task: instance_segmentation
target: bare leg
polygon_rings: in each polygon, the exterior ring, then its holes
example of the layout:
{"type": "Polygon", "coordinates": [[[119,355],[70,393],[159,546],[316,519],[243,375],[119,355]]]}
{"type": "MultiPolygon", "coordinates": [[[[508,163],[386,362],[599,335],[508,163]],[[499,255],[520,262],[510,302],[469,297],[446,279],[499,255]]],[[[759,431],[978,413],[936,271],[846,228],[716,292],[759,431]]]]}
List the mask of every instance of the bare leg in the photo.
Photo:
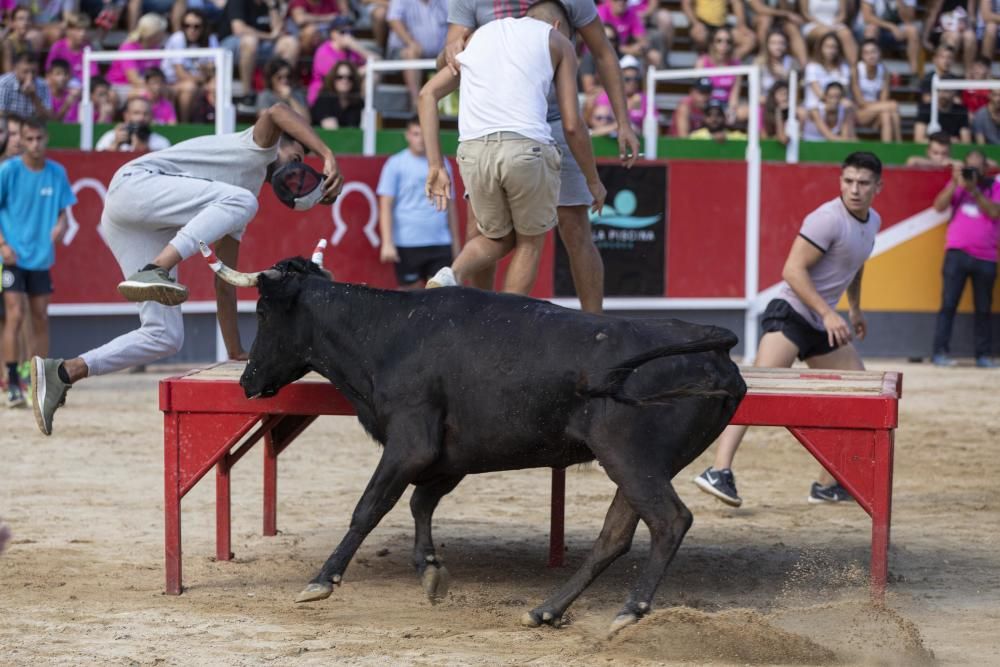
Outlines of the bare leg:
{"type": "MultiPolygon", "coordinates": [[[[849,343],[827,354],[811,357],[805,360],[807,365],[811,368],[820,369],[849,370],[865,370],[864,364],[859,354],[853,344],[849,343]]],[[[818,480],[822,486],[828,486],[837,481],[822,467],[818,480]]]]}
{"type": "Polygon", "coordinates": [[[540,257],[546,234],[527,236],[515,233],[516,239],[511,262],[506,273],[504,283],[504,292],[528,295],[533,287],[537,274],[540,257]]]}
{"type": "Polygon", "coordinates": [[[248,34],[241,37],[239,43],[239,72],[244,94],[248,95],[253,93],[253,77],[256,64],[256,55],[259,43],[258,37],[252,34],[248,34]]]}
{"type": "Polygon", "coordinates": [[[29,300],[31,315],[32,336],[30,342],[32,348],[26,358],[30,358],[31,355],[36,355],[44,358],[48,356],[50,338],[49,334],[48,307],[50,300],[50,294],[30,296],[29,300]]]}
{"type": "Polygon", "coordinates": [[[476,237],[466,244],[452,266],[457,282],[462,285],[468,277],[496,264],[502,258],[514,247],[514,232],[512,232],[501,239],[494,240],[482,235],[476,237]]]}
{"type": "Polygon", "coordinates": [[[2,294],[6,311],[6,318],[3,333],[3,359],[5,363],[16,363],[20,361],[18,353],[18,335],[28,308],[26,295],[21,292],[13,292],[6,289],[2,294]]]}
{"type": "Polygon", "coordinates": [[[604,268],[601,256],[593,241],[587,206],[558,206],[559,234],[566,248],[569,259],[572,278],[584,312],[601,313],[603,309],[604,279],[604,268]]]}
{"type": "MultiPolygon", "coordinates": [[[[475,272],[470,272],[467,277],[467,283],[471,286],[483,290],[494,290],[495,282],[496,264],[475,272]]],[[[477,220],[471,206],[467,206],[468,218],[466,241],[466,246],[470,243],[477,237],[481,236],[477,224],[477,220]]]]}

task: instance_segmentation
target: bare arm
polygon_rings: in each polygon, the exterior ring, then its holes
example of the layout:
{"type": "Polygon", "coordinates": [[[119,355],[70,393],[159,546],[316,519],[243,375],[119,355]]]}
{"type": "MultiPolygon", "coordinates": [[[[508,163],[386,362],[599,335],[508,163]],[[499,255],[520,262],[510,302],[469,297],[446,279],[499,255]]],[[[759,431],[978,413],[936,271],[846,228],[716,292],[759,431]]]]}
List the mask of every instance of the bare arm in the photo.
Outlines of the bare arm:
{"type": "Polygon", "coordinates": [[[258,146],[265,147],[276,146],[283,132],[300,142],[306,148],[321,157],[324,161],[323,173],[325,177],[323,185],[324,195],[322,202],[329,204],[339,195],[343,185],[343,179],[335,158],[331,150],[314,131],[307,120],[283,104],[276,104],[261,113],[253,128],[253,139],[258,146]]]}
{"type": "Polygon", "coordinates": [[[757,16],[764,15],[777,17],[786,15],[788,13],[780,9],[773,8],[761,0],[749,0],[751,8],[757,16]]]}
{"type": "Polygon", "coordinates": [[[808,111],[810,119],[816,126],[825,139],[831,141],[837,141],[841,138],[834,134],[826,122],[825,113],[821,108],[815,108],[808,111]]]}
{"type": "Polygon", "coordinates": [[[454,75],[458,75],[460,66],[456,59],[456,57],[465,47],[467,41],[473,32],[472,28],[466,26],[454,24],[449,24],[445,42],[445,48],[438,56],[436,65],[439,70],[447,65],[451,70],[454,75]]]}
{"type": "Polygon", "coordinates": [[[848,12],[847,4],[847,0],[840,0],[839,4],[838,11],[834,18],[834,24],[845,24],[848,12]]]}
{"type": "Polygon", "coordinates": [[[461,249],[459,230],[459,222],[457,208],[453,200],[448,203],[448,224],[451,237],[451,241],[452,255],[453,259],[457,257],[461,249]]]}
{"type": "Polygon", "coordinates": [[[959,171],[961,167],[955,166],[953,169],[952,179],[949,180],[947,184],[938,194],[935,198],[933,204],[933,208],[938,212],[945,212],[951,205],[952,199],[955,193],[960,177],[959,171]]]}
{"type": "Polygon", "coordinates": [[[821,259],[824,253],[800,235],[795,238],[782,272],[782,277],[802,302],[814,312],[821,316],[831,345],[841,345],[851,340],[851,329],[843,318],[830,307],[818,292],[809,275],[809,269],[821,259]]]}
{"type": "Polygon", "coordinates": [[[841,123],[840,139],[847,141],[853,140],[856,138],[855,125],[855,117],[853,109],[848,109],[845,113],[844,117],[841,123]]]}
{"type": "Polygon", "coordinates": [[[860,310],[861,296],[861,288],[864,266],[862,266],[853,278],[846,291],[846,295],[850,311],[855,311],[860,310]]]}
{"type": "Polygon", "coordinates": [[[399,261],[398,252],[394,243],[392,229],[393,223],[392,210],[394,201],[394,197],[383,195],[379,195],[379,228],[381,240],[380,253],[380,261],[384,263],[394,263],[399,261]]]}
{"type": "Polygon", "coordinates": [[[68,228],[68,222],[66,209],[61,209],[58,215],[56,223],[51,232],[51,239],[53,243],[60,243],[63,239],[68,228]]]}
{"type": "Polygon", "coordinates": [[[922,38],[923,43],[925,48],[929,50],[934,50],[930,41],[930,36],[937,23],[937,18],[944,0],[932,0],[925,14],[924,21],[924,28],[922,38]]]}
{"type": "Polygon", "coordinates": [[[690,133],[690,108],[689,104],[681,104],[676,108],[671,122],[676,126],[677,137],[687,137],[690,133]]]}
{"type": "MultiPolygon", "coordinates": [[[[215,282],[217,309],[217,319],[229,359],[245,359],[246,355],[242,347],[238,326],[237,301],[237,291],[235,287],[225,282],[216,275],[215,282]]],[[[231,237],[225,236],[216,242],[214,250],[218,259],[228,266],[236,268],[238,260],[240,243],[231,237]]]]}
{"type": "Polygon", "coordinates": [[[991,0],[982,0],[980,10],[981,17],[984,23],[989,22],[1000,22],[1000,14],[994,13],[991,0]]]}
{"type": "Polygon", "coordinates": [[[874,10],[872,5],[862,0],[861,5],[861,9],[863,20],[865,25],[876,25],[884,29],[894,31],[896,26],[888,21],[884,20],[877,15],[874,10]]]}
{"type": "Polygon", "coordinates": [[[693,0],[681,0],[681,8],[683,13],[687,18],[690,25],[694,25],[701,22],[700,21],[695,14],[693,0]]]}
{"type": "Polygon", "coordinates": [[[459,86],[459,78],[449,67],[438,71],[423,87],[418,98],[418,112],[421,130],[424,139],[429,168],[425,192],[439,211],[446,210],[448,201],[451,197],[451,182],[444,164],[440,147],[438,103],[441,99],[459,86]]]}

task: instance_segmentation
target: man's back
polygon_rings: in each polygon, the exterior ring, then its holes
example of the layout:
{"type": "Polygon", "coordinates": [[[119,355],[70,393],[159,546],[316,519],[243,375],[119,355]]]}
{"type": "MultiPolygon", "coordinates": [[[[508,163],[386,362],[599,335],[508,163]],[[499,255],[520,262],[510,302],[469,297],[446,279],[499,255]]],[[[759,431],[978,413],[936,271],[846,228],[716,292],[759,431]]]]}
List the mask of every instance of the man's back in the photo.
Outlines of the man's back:
{"type": "Polygon", "coordinates": [[[554,70],[548,41],[552,26],[542,21],[528,17],[519,19],[510,18],[493,21],[476,31],[465,49],[457,58],[462,66],[459,119],[460,141],[466,141],[501,131],[511,131],[543,143],[552,143],[551,129],[546,121],[548,93],[552,86],[554,70]]]}

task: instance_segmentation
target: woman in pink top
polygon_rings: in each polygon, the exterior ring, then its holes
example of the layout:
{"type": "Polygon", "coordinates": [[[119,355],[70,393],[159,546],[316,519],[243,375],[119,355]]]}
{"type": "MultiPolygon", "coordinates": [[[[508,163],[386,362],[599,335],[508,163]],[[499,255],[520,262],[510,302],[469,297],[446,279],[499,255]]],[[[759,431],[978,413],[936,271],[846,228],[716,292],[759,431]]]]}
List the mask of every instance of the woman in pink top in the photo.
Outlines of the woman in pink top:
{"type": "Polygon", "coordinates": [[[598,7],[598,15],[606,25],[614,27],[618,35],[619,41],[619,47],[622,53],[638,57],[642,57],[648,46],[643,21],[638,11],[634,8],[629,6],[627,0],[603,0],[598,7]]]}
{"type": "MultiPolygon", "coordinates": [[[[166,35],[167,25],[166,19],[160,15],[150,13],[142,16],[137,24],[136,29],[129,34],[127,40],[119,47],[119,51],[127,51],[151,49],[158,49],[164,41],[166,35]]],[[[111,84],[130,84],[135,87],[142,87],[144,83],[143,76],[146,70],[160,65],[162,59],[136,60],[128,60],[114,61],[108,71],[106,78],[111,84]]]]}
{"type": "Polygon", "coordinates": [[[351,34],[349,29],[350,21],[342,17],[335,20],[331,27],[330,38],[317,48],[313,58],[313,65],[311,77],[307,93],[307,100],[310,106],[314,105],[323,87],[324,79],[327,73],[339,62],[346,61],[354,65],[363,73],[366,60],[376,60],[380,57],[374,52],[360,44],[351,34]]]}
{"type": "MultiPolygon", "coordinates": [[[[632,56],[627,55],[621,59],[620,64],[629,119],[634,129],[637,133],[641,131],[645,110],[646,97],[642,89],[642,76],[638,59],[632,56]]],[[[609,97],[606,92],[601,92],[594,101],[594,115],[598,109],[606,108],[610,109],[611,105],[609,97]]]]}
{"type": "MultiPolygon", "coordinates": [[[[60,59],[70,64],[71,84],[80,84],[83,74],[83,48],[90,45],[86,38],[86,32],[90,25],[90,18],[87,14],[78,13],[69,15],[66,21],[65,37],[55,42],[50,50],[45,63],[45,70],[49,70],[53,61],[60,59]]],[[[91,63],[91,77],[96,76],[100,73],[96,63],[91,63]]]]}
{"type": "MultiPolygon", "coordinates": [[[[707,69],[740,65],[740,61],[733,56],[734,43],[733,36],[729,28],[722,27],[715,30],[710,41],[707,53],[699,57],[696,61],[696,67],[707,69]]],[[[748,114],[746,106],[740,104],[742,77],[734,75],[720,75],[712,76],[710,72],[706,72],[713,85],[712,98],[723,102],[729,110],[730,114],[739,120],[745,120],[748,114]]]]}
{"type": "Polygon", "coordinates": [[[146,90],[144,96],[149,99],[153,123],[163,125],[177,125],[177,114],[173,103],[168,94],[168,89],[163,71],[159,67],[148,68],[145,74],[145,82],[146,90]]]}

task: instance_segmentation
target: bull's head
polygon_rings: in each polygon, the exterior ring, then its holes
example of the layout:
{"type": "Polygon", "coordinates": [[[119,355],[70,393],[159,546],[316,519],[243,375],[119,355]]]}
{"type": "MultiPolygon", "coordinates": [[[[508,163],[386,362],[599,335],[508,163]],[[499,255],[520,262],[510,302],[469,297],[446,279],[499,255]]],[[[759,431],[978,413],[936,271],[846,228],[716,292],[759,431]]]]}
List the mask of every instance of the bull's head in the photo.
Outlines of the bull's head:
{"type": "Polygon", "coordinates": [[[302,289],[307,281],[319,279],[330,280],[333,276],[321,267],[322,257],[319,246],[311,261],[298,257],[283,260],[268,270],[252,273],[243,273],[230,268],[217,259],[208,247],[202,242],[202,253],[221,280],[238,287],[257,287],[260,296],[257,305],[257,335],[251,348],[248,364],[239,382],[248,398],[267,397],[275,395],[280,388],[297,380],[309,371],[308,339],[312,334],[307,312],[297,307],[302,289]]]}

